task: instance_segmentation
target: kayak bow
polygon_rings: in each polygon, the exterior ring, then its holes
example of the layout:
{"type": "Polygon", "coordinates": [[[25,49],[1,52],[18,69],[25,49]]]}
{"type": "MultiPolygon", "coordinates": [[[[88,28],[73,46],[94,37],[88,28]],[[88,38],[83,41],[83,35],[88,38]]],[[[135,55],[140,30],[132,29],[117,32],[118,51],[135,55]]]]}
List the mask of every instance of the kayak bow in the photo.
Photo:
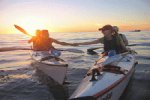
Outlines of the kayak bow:
{"type": "Polygon", "coordinates": [[[52,56],[47,52],[49,51],[33,51],[32,53],[31,51],[31,56],[34,61],[34,64],[33,64],[35,67],[36,68],[42,72],[45,74],[43,75],[45,75],[53,80],[57,83],[61,85],[62,84],[63,84],[66,74],[68,64],[63,60],[57,57],[52,56]]]}

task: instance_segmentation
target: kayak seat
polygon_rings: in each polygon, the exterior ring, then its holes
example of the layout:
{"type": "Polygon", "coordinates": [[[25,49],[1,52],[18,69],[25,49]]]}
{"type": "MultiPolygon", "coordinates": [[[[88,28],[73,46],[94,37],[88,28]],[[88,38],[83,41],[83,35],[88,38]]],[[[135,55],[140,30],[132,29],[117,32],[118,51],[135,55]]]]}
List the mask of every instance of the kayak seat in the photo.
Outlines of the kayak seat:
{"type": "Polygon", "coordinates": [[[60,58],[53,56],[48,56],[43,58],[39,61],[43,61],[55,58],[56,61],[60,61],[64,62],[64,60],[60,58]]]}
{"type": "Polygon", "coordinates": [[[43,58],[39,61],[42,61],[54,58],[53,56],[48,56],[43,58]]]}
{"type": "Polygon", "coordinates": [[[55,58],[54,56],[55,60],[64,62],[64,60],[60,58],[56,57],[55,58]]]}

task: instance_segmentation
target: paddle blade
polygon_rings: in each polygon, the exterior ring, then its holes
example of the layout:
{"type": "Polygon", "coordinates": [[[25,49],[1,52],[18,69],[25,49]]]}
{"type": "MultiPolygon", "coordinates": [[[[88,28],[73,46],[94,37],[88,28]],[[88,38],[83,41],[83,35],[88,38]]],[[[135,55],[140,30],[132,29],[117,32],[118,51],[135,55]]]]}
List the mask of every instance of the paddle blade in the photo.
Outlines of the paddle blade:
{"type": "Polygon", "coordinates": [[[91,48],[87,49],[87,53],[91,55],[94,55],[99,54],[93,50],[104,48],[102,47],[94,47],[96,48],[91,48]]]}
{"type": "Polygon", "coordinates": [[[67,49],[63,51],[67,51],[77,53],[85,53],[81,50],[75,49],[67,49]]]}
{"type": "Polygon", "coordinates": [[[86,50],[88,51],[93,51],[94,50],[104,48],[102,47],[96,47],[94,48],[90,48],[86,50]]]}
{"type": "Polygon", "coordinates": [[[29,34],[24,30],[24,29],[17,25],[14,25],[16,29],[17,29],[21,32],[29,36],[33,36],[29,34]]]}
{"type": "Polygon", "coordinates": [[[1,49],[0,47],[0,52],[10,51],[17,50],[33,50],[31,48],[27,48],[19,47],[2,47],[1,49]]]}

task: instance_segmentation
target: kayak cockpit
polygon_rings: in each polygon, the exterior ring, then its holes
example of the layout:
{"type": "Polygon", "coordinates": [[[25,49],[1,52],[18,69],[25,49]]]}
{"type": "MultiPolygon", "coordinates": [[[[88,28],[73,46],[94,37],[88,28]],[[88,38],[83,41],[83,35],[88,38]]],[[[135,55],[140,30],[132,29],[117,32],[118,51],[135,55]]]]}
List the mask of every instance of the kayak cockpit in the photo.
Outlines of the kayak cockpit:
{"type": "Polygon", "coordinates": [[[129,71],[125,69],[120,68],[122,67],[111,65],[107,65],[103,67],[101,71],[99,68],[97,68],[91,69],[90,73],[87,73],[87,76],[90,76],[91,74],[91,80],[89,81],[96,81],[96,79],[97,81],[96,76],[102,75],[105,71],[106,72],[117,74],[123,74],[124,75],[129,71]]]}
{"type": "Polygon", "coordinates": [[[90,76],[91,74],[91,80],[89,81],[94,81],[98,80],[96,78],[96,76],[103,75],[101,74],[105,72],[109,73],[120,74],[126,75],[129,69],[124,65],[128,63],[128,64],[131,63],[131,62],[133,58],[134,57],[129,54],[124,54],[126,55],[118,55],[110,57],[107,56],[103,57],[96,61],[96,62],[92,68],[87,72],[87,76],[90,76]]]}

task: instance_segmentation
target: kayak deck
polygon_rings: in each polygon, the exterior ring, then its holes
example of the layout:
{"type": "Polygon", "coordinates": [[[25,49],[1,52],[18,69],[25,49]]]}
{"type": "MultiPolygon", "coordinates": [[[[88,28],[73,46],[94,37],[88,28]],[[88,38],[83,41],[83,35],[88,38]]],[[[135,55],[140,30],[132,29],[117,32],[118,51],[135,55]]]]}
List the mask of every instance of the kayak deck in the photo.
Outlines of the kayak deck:
{"type": "MultiPolygon", "coordinates": [[[[96,75],[94,76],[96,80],[90,80],[92,79],[92,75],[86,76],[81,82],[78,87],[75,91],[70,98],[72,100],[79,100],[83,98],[87,98],[88,99],[89,97],[99,99],[97,100],[101,100],[109,96],[107,95],[111,95],[110,96],[109,100],[117,100],[117,98],[119,98],[127,84],[131,76],[134,71],[134,67],[135,59],[133,55],[129,54],[126,55],[121,57],[113,61],[114,60],[110,61],[112,60],[107,58],[109,57],[105,57],[103,58],[98,60],[97,63],[98,64],[104,64],[103,62],[106,61],[110,62],[108,63],[105,62],[105,64],[117,66],[118,67],[120,67],[120,69],[126,70],[125,74],[120,74],[109,71],[103,71],[100,75],[96,75]]],[[[89,72],[97,66],[95,65],[87,72],[89,72]]]]}
{"type": "Polygon", "coordinates": [[[33,60],[33,66],[37,69],[44,73],[44,75],[48,76],[49,77],[57,83],[61,85],[62,83],[63,85],[64,79],[65,79],[68,66],[68,64],[63,60],[59,58],[50,56],[48,52],[39,51],[37,52],[33,52],[32,51],[31,56],[33,60]]]}

